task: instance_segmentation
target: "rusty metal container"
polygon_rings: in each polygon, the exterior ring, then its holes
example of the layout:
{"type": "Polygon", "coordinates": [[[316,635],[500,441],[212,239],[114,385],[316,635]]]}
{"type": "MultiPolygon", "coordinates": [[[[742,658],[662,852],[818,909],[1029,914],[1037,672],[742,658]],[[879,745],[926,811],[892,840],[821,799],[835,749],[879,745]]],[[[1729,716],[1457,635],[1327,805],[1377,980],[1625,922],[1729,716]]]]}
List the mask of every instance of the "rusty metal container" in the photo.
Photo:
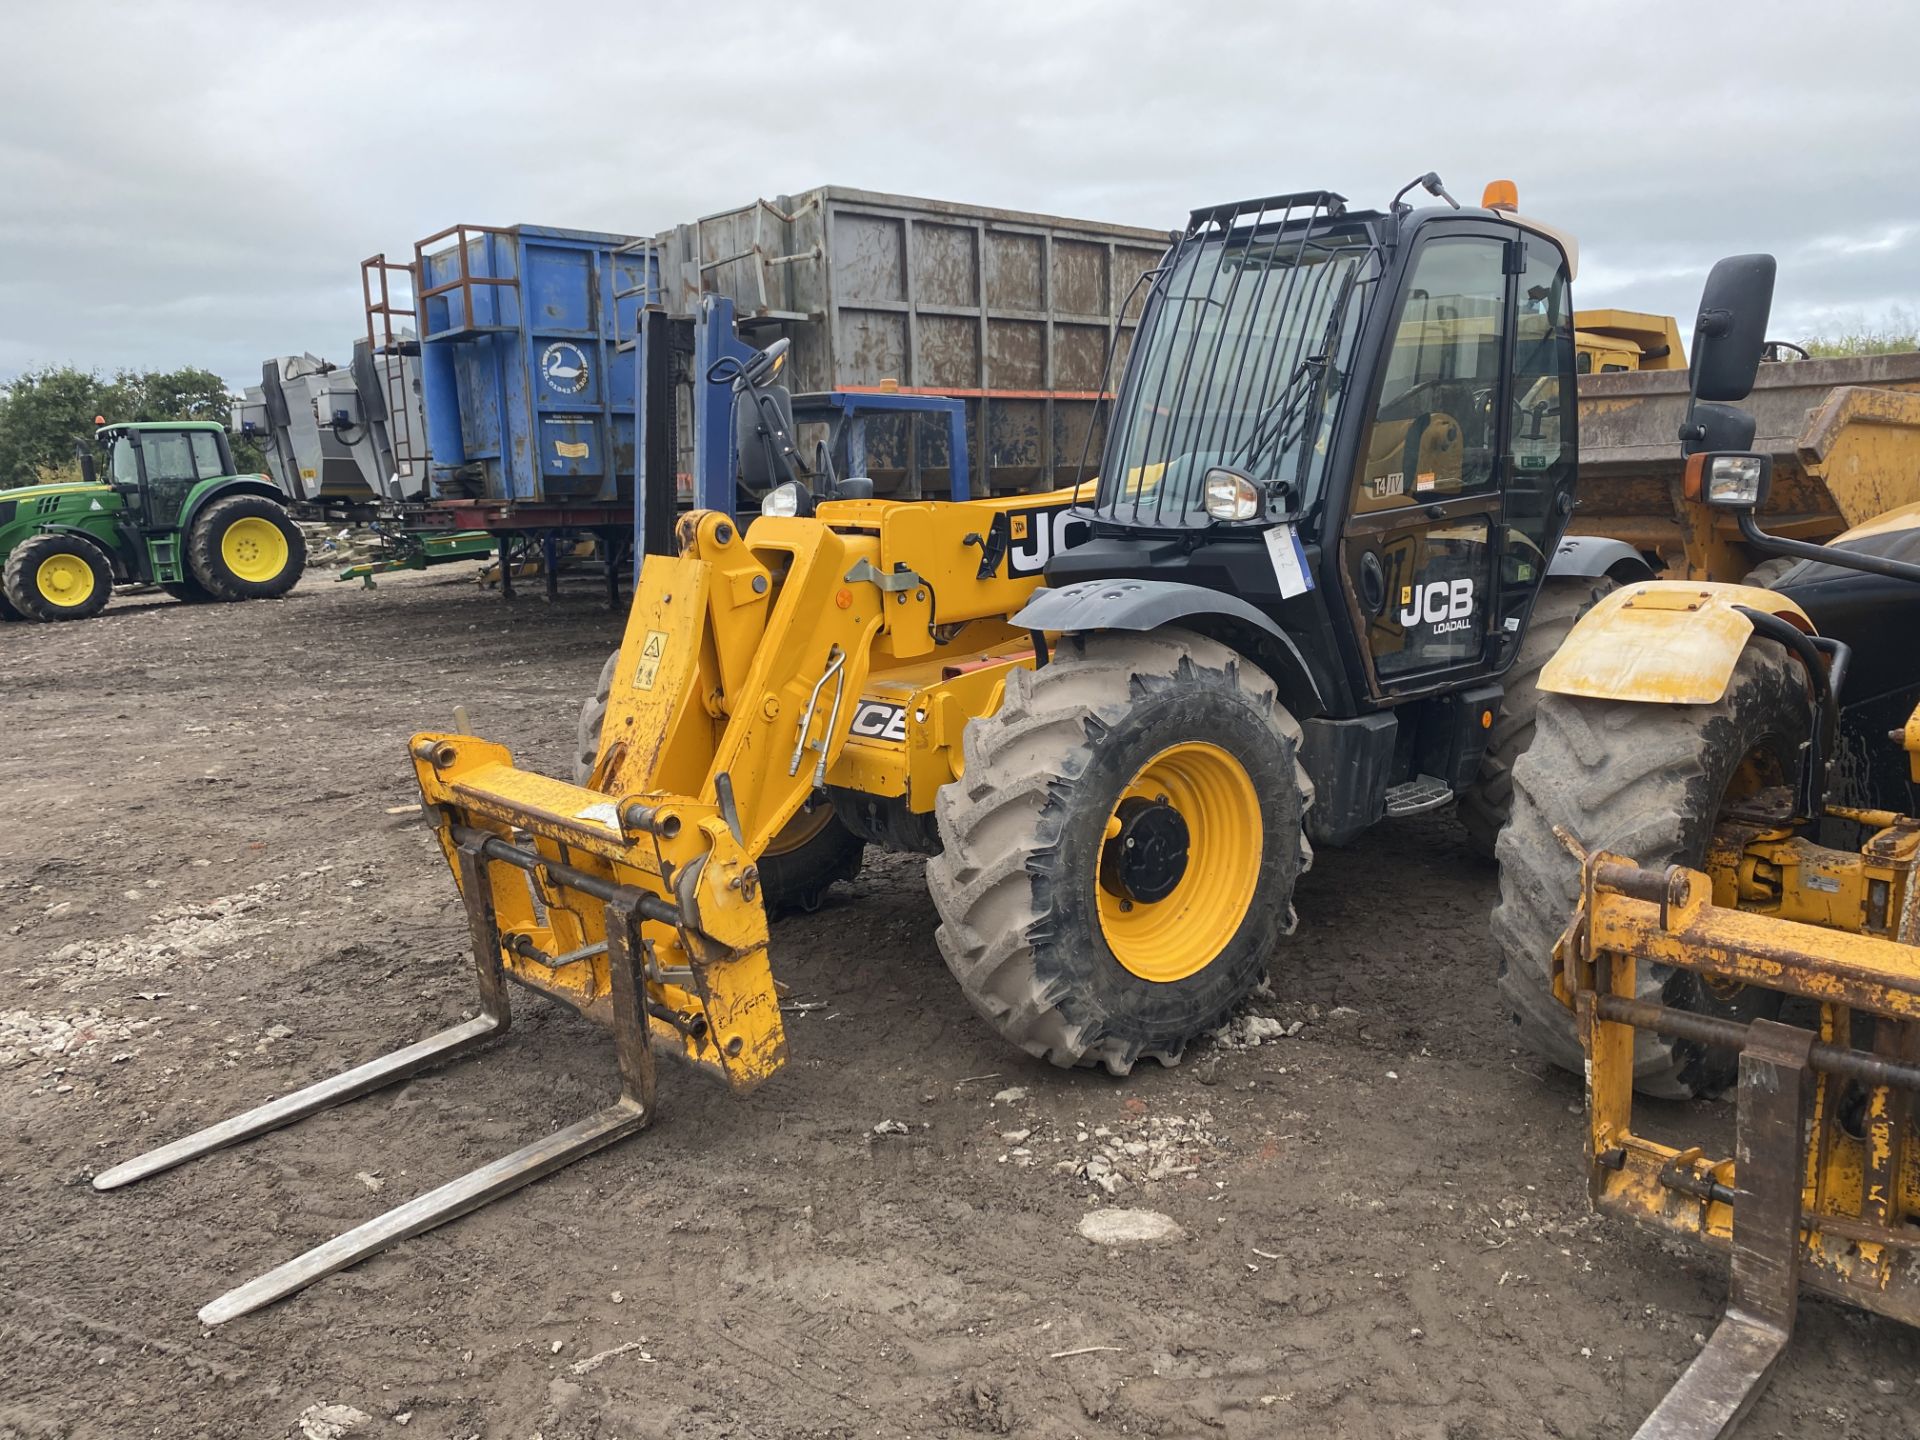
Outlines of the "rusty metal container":
{"type": "MultiPolygon", "coordinates": [[[[1098,463],[1097,409],[1108,342],[1119,328],[1118,374],[1145,289],[1136,283],[1165,253],[1168,232],[829,186],[755,202],[677,227],[657,237],[667,309],[692,314],[704,292],[732,299],[741,330],[757,345],[783,335],[793,340],[786,382],[794,391],[900,391],[955,396],[966,401],[974,494],[1042,489],[1072,482],[1084,451],[1098,463]]],[[[869,439],[870,470],[880,493],[906,498],[946,494],[946,438],[933,424],[900,420],[891,437],[878,425],[869,439]]]]}
{"type": "MultiPolygon", "coordinates": [[[[1920,352],[1763,364],[1754,390],[1743,406],[1757,418],[1756,449],[1773,457],[1773,483],[1761,523],[1772,533],[1813,541],[1825,540],[1886,510],[1920,500],[1920,352]]],[[[1675,573],[1682,573],[1683,523],[1678,503],[1683,467],[1677,432],[1686,408],[1689,380],[1683,368],[1583,375],[1578,380],[1580,442],[1578,504],[1570,526],[1572,533],[1612,536],[1662,558],[1675,573]]],[[[1730,516],[1725,522],[1727,537],[1739,546],[1730,516]]]]}

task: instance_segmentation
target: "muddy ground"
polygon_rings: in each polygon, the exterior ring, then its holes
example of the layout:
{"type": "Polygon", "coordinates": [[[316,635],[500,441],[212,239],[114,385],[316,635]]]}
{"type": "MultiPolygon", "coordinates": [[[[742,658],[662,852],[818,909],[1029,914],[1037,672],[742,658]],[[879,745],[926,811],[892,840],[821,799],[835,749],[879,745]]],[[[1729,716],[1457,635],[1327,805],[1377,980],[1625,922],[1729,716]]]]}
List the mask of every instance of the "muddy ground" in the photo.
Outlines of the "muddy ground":
{"type": "MultiPolygon", "coordinates": [[[[138,595],[77,626],[0,628],[0,1435],[84,1437],[295,1436],[310,1406],[347,1405],[371,1417],[355,1434],[398,1437],[1162,1436],[1565,1437],[1627,1434],[1695,1352],[1725,1297],[1721,1265],[1585,1211],[1576,1085],[1512,1049],[1495,1001],[1485,924],[1495,887],[1444,815],[1387,828],[1315,866],[1257,1012],[1300,1029],[1252,1047],[1217,1045],[1123,1081],[1050,1071],[1002,1049],[948,983],[916,861],[882,857],[826,910],[775,927],[776,967],[791,995],[791,1065],[744,1103],[669,1067],[653,1130],[266,1311],[207,1332],[194,1311],[217,1294],[363,1218],[594,1109],[614,1092],[609,1048],[585,1022],[523,996],[513,1035],[482,1056],[118,1193],[94,1194],[87,1179],[113,1161],[453,1021],[474,1004],[455,889],[421,825],[388,811],[409,801],[408,734],[449,724],[455,704],[534,767],[566,773],[576,706],[616,635],[589,582],[556,605],[481,597],[467,572],[386,580],[375,594],[313,575],[284,603],[198,608],[138,595]],[[1091,1206],[1141,1205],[1173,1217],[1186,1238],[1163,1248],[1108,1254],[1075,1233],[1091,1206]],[[1105,1146],[1122,1183],[1111,1199],[1084,1172],[1105,1146]]],[[[1890,1322],[1812,1301],[1783,1372],[1749,1424],[1752,1436],[1910,1437],[1920,1430],[1920,1337],[1890,1322]]]]}

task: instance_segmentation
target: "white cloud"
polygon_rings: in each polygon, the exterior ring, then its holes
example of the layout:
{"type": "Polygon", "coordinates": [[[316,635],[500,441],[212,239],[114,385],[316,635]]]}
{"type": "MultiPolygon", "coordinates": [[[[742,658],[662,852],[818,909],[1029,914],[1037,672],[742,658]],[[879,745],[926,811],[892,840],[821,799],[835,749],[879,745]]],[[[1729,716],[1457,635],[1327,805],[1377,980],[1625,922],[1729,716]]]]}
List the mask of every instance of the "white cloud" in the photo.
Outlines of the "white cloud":
{"type": "Polygon", "coordinates": [[[592,6],[470,1],[450,10],[336,0],[325,7],[75,1],[8,14],[9,77],[0,113],[0,376],[30,364],[207,366],[243,383],[269,354],[312,349],[341,359],[359,327],[358,262],[459,221],[548,223],[643,234],[750,200],[828,182],[1160,227],[1216,199],[1324,185],[1379,205],[1410,175],[1434,168],[1469,202],[1492,177],[1516,179],[1525,209],[1581,236],[1581,302],[1690,314],[1703,272],[1719,254],[1766,248],[1782,257],[1776,331],[1802,317],[1920,307],[1920,89],[1910,80],[1920,9],[1867,4],[1473,3],[983,3],[937,7],[855,0],[592,6]],[[1835,56],[1836,35],[1873,40],[1835,56]]]}

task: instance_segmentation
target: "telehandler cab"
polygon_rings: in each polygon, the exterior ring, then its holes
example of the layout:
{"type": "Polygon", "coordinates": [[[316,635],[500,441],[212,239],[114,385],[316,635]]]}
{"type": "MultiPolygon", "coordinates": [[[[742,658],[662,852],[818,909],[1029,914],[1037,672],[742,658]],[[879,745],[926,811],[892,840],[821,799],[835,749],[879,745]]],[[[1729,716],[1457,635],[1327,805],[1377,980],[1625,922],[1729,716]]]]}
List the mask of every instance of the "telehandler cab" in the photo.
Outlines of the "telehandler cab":
{"type": "Polygon", "coordinates": [[[275,598],[295,586],[305,565],[305,540],[286,512],[281,493],[265,475],[237,475],[225,433],[215,422],[101,423],[93,439],[108,470],[105,481],[96,478],[96,455],[80,446],[82,480],[0,491],[0,618],[48,621],[87,618],[103,609],[115,584],[154,583],[176,598],[191,601],[275,598]]]}
{"type": "Polygon", "coordinates": [[[653,1117],[655,1055],[668,1053],[746,1093],[782,1066],[787,1050],[768,956],[768,902],[806,900],[806,857],[864,841],[926,852],[942,953],[974,1008],[1014,1045],[1053,1063],[1126,1071],[1144,1055],[1170,1063],[1256,985],[1293,918],[1292,891],[1312,848],[1468,792],[1574,500],[1576,371],[1569,241],[1505,208],[1462,209],[1431,174],[1415,182],[1446,204],[1356,212],[1330,191],[1287,195],[1197,210],[1145,282],[1144,307],[1107,425],[1097,484],[954,504],[815,497],[790,480],[747,528],[712,510],[680,519],[677,554],[647,558],[579,783],[520,771],[505,747],[466,734],[422,733],[409,749],[426,809],[466,904],[484,1012],[474,1020],[97,1175],[108,1190],[361,1094],[482,1043],[508,1027],[507,980],[560,1000],[612,1029],[623,1091],[609,1109],[392,1211],[210,1304],[203,1320],[229,1320],[641,1128],[653,1117]]]}

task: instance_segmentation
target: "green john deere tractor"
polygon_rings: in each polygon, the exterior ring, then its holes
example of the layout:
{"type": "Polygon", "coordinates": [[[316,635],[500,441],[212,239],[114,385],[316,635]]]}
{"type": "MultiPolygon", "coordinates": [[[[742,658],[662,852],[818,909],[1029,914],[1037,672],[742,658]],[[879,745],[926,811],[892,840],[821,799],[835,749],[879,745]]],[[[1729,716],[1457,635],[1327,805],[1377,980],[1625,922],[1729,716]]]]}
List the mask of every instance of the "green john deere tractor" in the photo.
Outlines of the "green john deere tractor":
{"type": "Polygon", "coordinates": [[[184,602],[231,601],[279,597],[294,588],[307,559],[304,537],[287,513],[281,492],[264,475],[237,475],[223,427],[211,422],[102,424],[94,439],[106,466],[106,479],[98,478],[94,454],[81,447],[82,480],[0,491],[0,618],[49,621],[86,618],[103,609],[115,584],[153,583],[184,602]]]}

